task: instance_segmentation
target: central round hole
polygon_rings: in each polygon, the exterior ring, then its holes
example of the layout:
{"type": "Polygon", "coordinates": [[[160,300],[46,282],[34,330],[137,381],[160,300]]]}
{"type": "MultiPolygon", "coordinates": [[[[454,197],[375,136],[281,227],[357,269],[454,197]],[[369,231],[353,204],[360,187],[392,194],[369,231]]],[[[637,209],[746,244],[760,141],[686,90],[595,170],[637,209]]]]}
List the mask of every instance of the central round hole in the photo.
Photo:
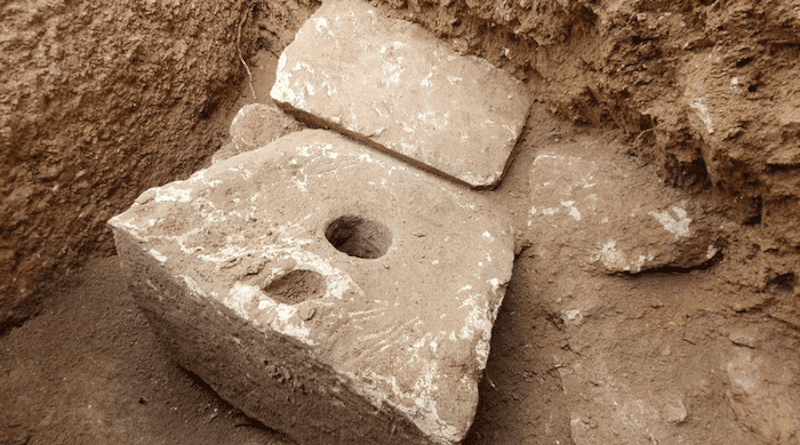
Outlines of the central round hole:
{"type": "Polygon", "coordinates": [[[392,242],[390,231],[384,224],[368,219],[355,216],[343,216],[330,223],[325,232],[326,239],[338,250],[351,256],[367,259],[374,259],[383,256],[388,250],[392,242]]]}

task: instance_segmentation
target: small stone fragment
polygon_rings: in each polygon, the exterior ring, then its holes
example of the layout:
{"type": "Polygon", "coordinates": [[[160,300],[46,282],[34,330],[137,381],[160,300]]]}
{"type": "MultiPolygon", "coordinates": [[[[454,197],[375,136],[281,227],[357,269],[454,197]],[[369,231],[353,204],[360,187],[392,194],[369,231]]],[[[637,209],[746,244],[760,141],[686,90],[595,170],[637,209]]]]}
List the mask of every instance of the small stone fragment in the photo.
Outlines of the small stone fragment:
{"type": "Polygon", "coordinates": [[[730,332],[728,336],[729,340],[735,345],[751,348],[755,348],[757,339],[759,335],[759,328],[755,325],[751,325],[740,328],[738,328],[730,332]]]}
{"type": "Polygon", "coordinates": [[[226,145],[213,156],[212,163],[218,162],[244,152],[249,151],[265,146],[283,136],[287,134],[301,130],[305,128],[301,123],[281,110],[273,104],[264,104],[256,103],[243,106],[234,118],[230,127],[231,143],[226,145]]]}
{"type": "Polygon", "coordinates": [[[667,188],[657,181],[657,177],[641,170],[622,155],[615,157],[603,152],[603,157],[587,153],[573,155],[561,153],[542,153],[535,158],[530,176],[531,200],[528,223],[535,244],[580,257],[592,267],[607,273],[636,273],[649,269],[665,266],[688,268],[701,265],[712,259],[718,253],[713,218],[703,214],[702,210],[678,190],[667,188]]]}
{"type": "Polygon", "coordinates": [[[683,423],[687,418],[688,412],[682,400],[677,398],[675,401],[665,403],[662,409],[662,416],[667,423],[678,424],[683,423]]]}
{"type": "Polygon", "coordinates": [[[273,100],[303,120],[338,130],[476,188],[494,187],[501,179],[513,148],[525,123],[531,101],[523,84],[485,60],[456,54],[419,26],[405,21],[386,18],[380,11],[359,0],[326,1],[304,25],[280,57],[275,83],[271,91],[273,100]]]}

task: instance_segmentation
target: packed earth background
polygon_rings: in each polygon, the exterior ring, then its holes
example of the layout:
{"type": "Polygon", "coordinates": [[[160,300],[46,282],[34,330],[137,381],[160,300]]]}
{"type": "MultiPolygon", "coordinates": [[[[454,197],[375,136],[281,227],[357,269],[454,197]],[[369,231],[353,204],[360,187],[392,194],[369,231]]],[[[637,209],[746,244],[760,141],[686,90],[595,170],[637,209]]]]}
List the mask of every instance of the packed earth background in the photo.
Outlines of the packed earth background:
{"type": "MultiPolygon", "coordinates": [[[[800,2],[710,1],[441,1],[372,2],[391,16],[420,23],[458,52],[481,56],[525,82],[535,102],[502,184],[488,194],[518,229],[514,274],[496,323],[476,419],[466,444],[704,443],[709,444],[800,443],[800,146],[800,2]],[[587,267],[566,245],[556,251],[529,227],[533,159],[540,153],[560,153],[634,164],[639,200],[660,189],[686,197],[707,220],[720,253],[704,264],[669,264],[635,274],[607,274],[587,267]]],[[[175,366],[159,346],[122,283],[107,219],[127,208],[146,188],[181,179],[208,164],[219,149],[231,151],[229,124],[241,105],[267,101],[278,55],[320,3],[287,1],[23,1],[0,2],[0,259],[0,443],[277,443],[291,442],[231,408],[198,379],[175,366]]]]}

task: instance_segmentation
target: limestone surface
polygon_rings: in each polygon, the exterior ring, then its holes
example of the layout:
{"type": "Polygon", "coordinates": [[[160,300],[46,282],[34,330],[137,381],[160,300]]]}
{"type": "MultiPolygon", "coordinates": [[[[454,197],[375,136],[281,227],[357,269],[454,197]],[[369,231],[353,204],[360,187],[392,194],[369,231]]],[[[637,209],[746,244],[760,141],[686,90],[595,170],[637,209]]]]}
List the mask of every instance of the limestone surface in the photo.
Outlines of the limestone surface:
{"type": "MultiPolygon", "coordinates": [[[[779,444],[800,444],[800,394],[797,390],[798,378],[800,374],[800,362],[793,350],[782,356],[759,347],[738,345],[734,341],[732,346],[724,350],[724,358],[720,366],[726,385],[725,392],[731,407],[739,420],[751,430],[765,437],[765,442],[779,444]]],[[[759,336],[755,335],[756,339],[763,341],[759,336]]]]}
{"type": "Polygon", "coordinates": [[[460,55],[449,49],[419,26],[405,21],[387,18],[364,2],[355,0],[337,0],[325,3],[302,27],[294,40],[281,55],[271,97],[280,105],[307,121],[336,129],[476,188],[493,187],[500,181],[512,150],[524,126],[531,102],[521,82],[482,59],[460,55]]]}
{"type": "Polygon", "coordinates": [[[256,103],[243,106],[232,121],[230,128],[231,141],[214,154],[212,161],[214,163],[224,160],[241,153],[265,146],[283,136],[292,132],[299,131],[305,127],[295,119],[287,114],[271,103],[265,104],[256,103]]]}
{"type": "Polygon", "coordinates": [[[601,156],[581,152],[579,147],[565,147],[564,151],[539,154],[534,160],[530,176],[531,200],[528,223],[529,228],[534,234],[534,244],[559,252],[563,255],[580,256],[583,263],[606,273],[637,273],[644,270],[665,266],[688,268],[706,263],[718,253],[714,218],[706,214],[682,192],[665,188],[654,174],[651,182],[645,182],[642,174],[633,174],[638,167],[620,154],[616,159],[606,153],[601,156]]]}
{"type": "Polygon", "coordinates": [[[513,237],[509,224],[490,215],[482,197],[343,136],[322,129],[292,133],[267,146],[219,162],[187,179],[145,191],[128,211],[110,220],[121,258],[136,299],[161,339],[174,353],[178,362],[208,382],[219,394],[257,419],[305,444],[452,444],[461,441],[471,425],[478,399],[477,385],[487,360],[492,327],[512,271],[513,237]]]}

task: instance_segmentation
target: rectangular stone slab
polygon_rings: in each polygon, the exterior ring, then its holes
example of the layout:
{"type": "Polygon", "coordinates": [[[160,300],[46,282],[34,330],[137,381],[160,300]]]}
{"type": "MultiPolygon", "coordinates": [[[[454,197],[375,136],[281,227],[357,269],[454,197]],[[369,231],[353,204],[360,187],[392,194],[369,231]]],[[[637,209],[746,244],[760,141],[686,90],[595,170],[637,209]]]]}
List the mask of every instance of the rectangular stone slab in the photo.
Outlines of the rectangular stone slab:
{"type": "Polygon", "coordinates": [[[380,11],[359,0],[335,0],[326,2],[304,25],[280,57],[276,78],[271,94],[274,101],[299,117],[314,124],[331,127],[432,170],[477,188],[492,188],[501,180],[510,155],[525,123],[531,102],[525,88],[519,81],[482,59],[460,55],[449,49],[419,26],[405,21],[385,18],[380,11]]]}
{"type": "Polygon", "coordinates": [[[223,160],[185,180],[147,190],[128,211],[109,220],[134,297],[162,341],[174,354],[178,363],[210,384],[223,398],[262,422],[304,444],[456,444],[464,438],[473,420],[478,399],[477,385],[488,357],[492,326],[511,275],[514,241],[509,223],[490,213],[486,198],[331,131],[309,130],[290,134],[265,147],[223,160]]]}

